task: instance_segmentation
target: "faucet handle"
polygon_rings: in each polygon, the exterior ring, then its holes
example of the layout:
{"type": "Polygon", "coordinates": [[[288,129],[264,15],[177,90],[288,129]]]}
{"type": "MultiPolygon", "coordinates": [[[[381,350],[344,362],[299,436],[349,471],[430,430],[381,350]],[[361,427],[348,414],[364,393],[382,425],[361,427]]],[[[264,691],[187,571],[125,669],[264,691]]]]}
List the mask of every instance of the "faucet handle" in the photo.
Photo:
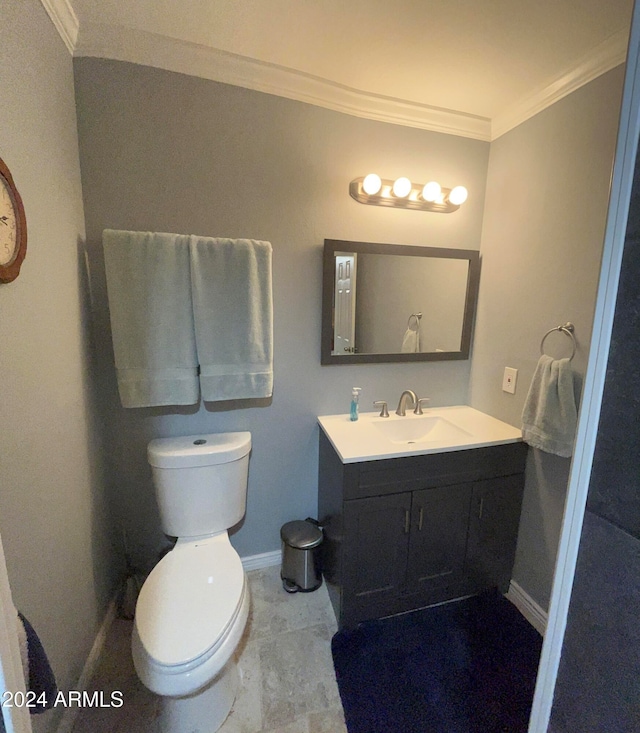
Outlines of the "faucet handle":
{"type": "Polygon", "coordinates": [[[387,405],[387,401],[375,401],[373,404],[374,407],[381,407],[381,411],[379,416],[384,418],[388,418],[389,416],[387,405]]]}
{"type": "Polygon", "coordinates": [[[415,409],[414,410],[414,414],[418,415],[422,415],[423,413],[422,405],[427,403],[430,402],[430,398],[419,398],[416,403],[415,409]]]}

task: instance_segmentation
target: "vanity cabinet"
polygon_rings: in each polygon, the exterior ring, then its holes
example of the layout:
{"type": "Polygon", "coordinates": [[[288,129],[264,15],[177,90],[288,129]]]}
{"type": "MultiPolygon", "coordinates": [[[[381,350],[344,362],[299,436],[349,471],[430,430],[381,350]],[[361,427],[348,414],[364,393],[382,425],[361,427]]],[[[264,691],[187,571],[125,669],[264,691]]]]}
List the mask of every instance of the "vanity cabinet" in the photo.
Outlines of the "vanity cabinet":
{"type": "Polygon", "coordinates": [[[441,453],[343,464],[324,432],[320,430],[319,493],[319,518],[325,532],[322,555],[324,576],[340,627],[350,626],[364,620],[408,611],[497,587],[504,592],[508,589],[515,552],[523,489],[526,445],[516,443],[441,453]]]}

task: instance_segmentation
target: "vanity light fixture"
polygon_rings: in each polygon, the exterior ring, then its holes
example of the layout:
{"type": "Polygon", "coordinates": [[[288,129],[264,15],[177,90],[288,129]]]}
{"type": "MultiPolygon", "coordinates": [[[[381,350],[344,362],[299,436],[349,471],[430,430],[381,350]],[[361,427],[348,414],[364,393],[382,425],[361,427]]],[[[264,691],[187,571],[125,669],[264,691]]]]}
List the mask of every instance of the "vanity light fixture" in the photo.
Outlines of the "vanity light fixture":
{"type": "Polygon", "coordinates": [[[451,189],[441,187],[437,181],[430,181],[425,184],[411,182],[407,177],[401,177],[394,180],[381,178],[376,173],[371,173],[366,176],[354,179],[350,184],[349,191],[351,196],[360,203],[443,213],[450,213],[459,209],[460,205],[467,200],[468,192],[464,186],[456,186],[451,189]]]}

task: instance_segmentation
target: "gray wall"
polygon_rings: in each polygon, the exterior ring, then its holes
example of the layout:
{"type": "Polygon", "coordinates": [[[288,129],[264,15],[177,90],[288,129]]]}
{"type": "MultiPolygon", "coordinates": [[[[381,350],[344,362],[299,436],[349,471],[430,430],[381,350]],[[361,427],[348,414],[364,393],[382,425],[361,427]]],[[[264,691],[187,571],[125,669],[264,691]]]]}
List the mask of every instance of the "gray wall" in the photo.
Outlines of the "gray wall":
{"type": "Polygon", "coordinates": [[[134,560],[141,565],[153,561],[163,541],[155,508],[150,471],[146,463],[146,443],[151,437],[247,429],[254,435],[246,519],[232,540],[242,557],[279,548],[279,527],[286,521],[317,513],[317,415],[348,411],[352,385],[362,386],[362,409],[371,410],[373,400],[384,399],[393,405],[405,387],[432,398],[433,406],[467,402],[469,362],[400,365],[320,366],[320,317],[322,246],[325,238],[479,249],[489,145],[481,142],[355,118],[294,101],[179,74],[118,62],[80,57],[75,64],[82,179],[100,356],[99,388],[103,396],[103,418],[109,429],[109,465],[123,525],[127,528],[134,560]],[[208,405],[195,409],[122,409],[117,398],[102,263],[101,232],[106,227],[271,240],[274,250],[275,382],[273,400],[257,405],[208,405]],[[444,215],[360,205],[348,195],[349,180],[374,170],[389,178],[404,174],[419,181],[434,178],[444,183],[461,182],[470,190],[469,200],[456,214],[444,215]]]}
{"type": "MultiPolygon", "coordinates": [[[[514,425],[521,425],[521,412],[538,358],[541,338],[548,329],[568,321],[574,322],[578,349],[573,362],[577,391],[581,387],[589,346],[608,201],[608,191],[616,138],[624,68],[617,67],[491,143],[482,243],[482,272],[472,360],[470,405],[514,425]],[[513,395],[501,391],[504,366],[518,368],[517,392],[513,395]]],[[[570,461],[532,449],[528,459],[526,484],[514,578],[544,610],[548,606],[565,498],[570,461]]],[[[553,334],[546,340],[546,352],[556,356],[570,355],[570,342],[560,334],[553,334]]]]}
{"type": "MultiPolygon", "coordinates": [[[[14,0],[2,3],[0,30],[0,155],[11,170],[25,206],[28,232],[27,256],[17,281],[0,285],[0,372],[2,379],[0,406],[0,526],[14,601],[32,623],[43,642],[62,690],[74,689],[114,588],[114,566],[108,528],[110,524],[102,479],[100,438],[92,405],[89,312],[86,272],[79,247],[84,231],[71,58],[39,0],[14,0]]],[[[33,718],[35,731],[52,730],[63,709],[33,718]]]]}

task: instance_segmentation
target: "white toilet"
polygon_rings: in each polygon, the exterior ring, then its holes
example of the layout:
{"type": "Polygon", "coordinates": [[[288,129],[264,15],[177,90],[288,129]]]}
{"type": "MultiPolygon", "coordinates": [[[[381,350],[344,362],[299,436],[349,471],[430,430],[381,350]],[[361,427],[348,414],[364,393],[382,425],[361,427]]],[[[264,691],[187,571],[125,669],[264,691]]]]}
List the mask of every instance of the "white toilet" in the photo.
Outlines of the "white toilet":
{"type": "Polygon", "coordinates": [[[143,585],[137,602],[132,640],[132,653],[137,674],[146,687],[162,697],[161,728],[165,733],[215,733],[230,713],[239,685],[234,653],[244,632],[249,610],[249,592],[241,560],[229,541],[227,530],[242,519],[246,508],[247,480],[251,435],[247,431],[152,440],[148,447],[148,458],[152,470],[164,533],[178,538],[175,546],[154,568],[143,585]]]}

